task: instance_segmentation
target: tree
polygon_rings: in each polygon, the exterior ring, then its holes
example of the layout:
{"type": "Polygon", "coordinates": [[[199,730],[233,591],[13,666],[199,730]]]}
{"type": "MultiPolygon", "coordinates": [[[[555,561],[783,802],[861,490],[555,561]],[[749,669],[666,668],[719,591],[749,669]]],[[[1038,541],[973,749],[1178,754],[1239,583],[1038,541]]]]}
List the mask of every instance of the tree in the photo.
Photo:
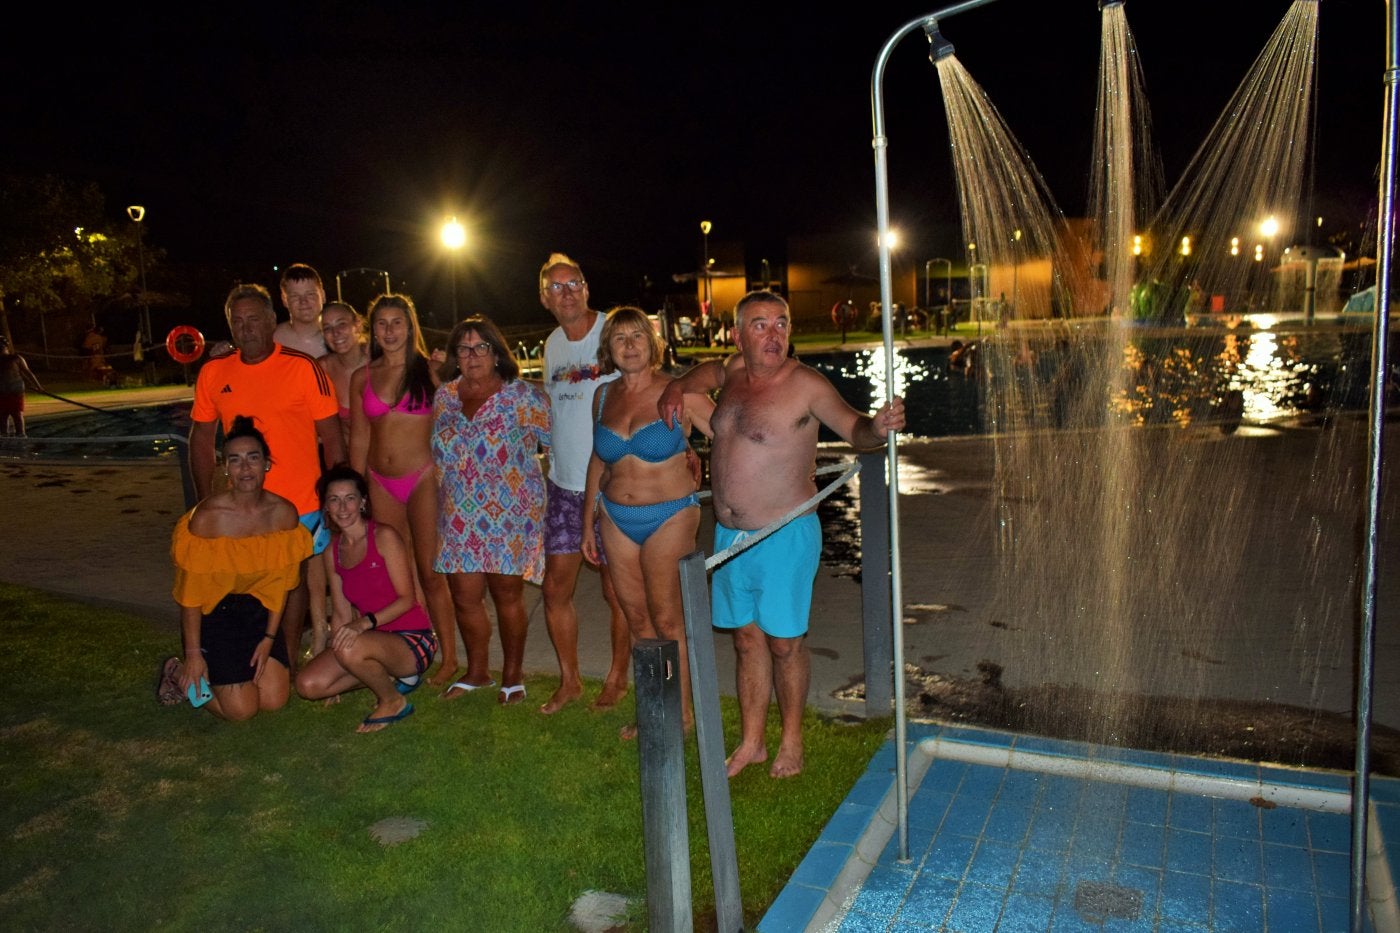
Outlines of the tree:
{"type": "Polygon", "coordinates": [[[65,339],[81,333],[98,303],[133,286],[136,275],[135,246],[131,237],[119,235],[105,215],[105,200],[97,184],[80,184],[54,176],[0,175],[0,215],[7,220],[0,228],[0,331],[10,338],[10,312],[19,309],[35,316],[46,334],[51,320],[65,339]]]}

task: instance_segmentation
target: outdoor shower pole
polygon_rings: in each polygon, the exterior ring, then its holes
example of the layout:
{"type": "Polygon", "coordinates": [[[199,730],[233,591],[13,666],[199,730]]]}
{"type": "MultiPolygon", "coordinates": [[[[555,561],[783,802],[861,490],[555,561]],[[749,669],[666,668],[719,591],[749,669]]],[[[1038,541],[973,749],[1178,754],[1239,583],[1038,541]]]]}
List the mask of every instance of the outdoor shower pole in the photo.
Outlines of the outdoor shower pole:
{"type": "MultiPolygon", "coordinates": [[[[987,4],[993,0],[967,0],[907,23],[888,39],[876,59],[871,84],[873,139],[872,144],[875,154],[875,170],[882,329],[886,368],[887,402],[896,392],[892,320],[892,277],[887,160],[887,141],[884,122],[883,79],[886,66],[895,44],[919,28],[930,34],[936,30],[938,20],[987,4]]],[[[895,709],[896,793],[900,861],[908,862],[908,805],[905,691],[902,621],[902,597],[899,536],[897,437],[893,433],[887,438],[890,547],[891,603],[890,621],[893,633],[893,676],[895,709]]]]}
{"type": "Polygon", "coordinates": [[[1366,838],[1369,801],[1370,739],[1374,674],[1373,666],[1378,572],[1377,530],[1379,522],[1386,387],[1388,382],[1389,292],[1394,232],[1394,193],[1396,178],[1397,72],[1400,68],[1400,28],[1394,2],[1386,2],[1386,62],[1378,212],[1376,301],[1371,362],[1372,372],[1369,418],[1369,456],[1366,495],[1367,516],[1365,533],[1362,632],[1357,646],[1360,658],[1357,691],[1357,733],[1352,808],[1350,928],[1354,933],[1362,932],[1365,903],[1366,838]]]}

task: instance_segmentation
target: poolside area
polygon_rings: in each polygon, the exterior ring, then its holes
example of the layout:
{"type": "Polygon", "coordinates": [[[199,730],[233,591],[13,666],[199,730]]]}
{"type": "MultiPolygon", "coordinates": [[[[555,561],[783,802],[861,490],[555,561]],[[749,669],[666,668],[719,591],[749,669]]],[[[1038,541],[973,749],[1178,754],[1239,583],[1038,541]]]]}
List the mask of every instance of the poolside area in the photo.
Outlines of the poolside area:
{"type": "MultiPolygon", "coordinates": [[[[895,751],[892,738],[875,757],[759,925],[761,931],[999,931],[1096,930],[1145,931],[1337,931],[1348,929],[1350,861],[1349,777],[1345,774],[1110,748],[950,726],[911,724],[907,732],[910,783],[907,862],[900,862],[893,782],[895,751]]],[[[1375,778],[1372,785],[1372,853],[1368,859],[1368,888],[1373,901],[1367,930],[1394,930],[1399,919],[1389,867],[1400,854],[1400,780],[1375,778]]]]}

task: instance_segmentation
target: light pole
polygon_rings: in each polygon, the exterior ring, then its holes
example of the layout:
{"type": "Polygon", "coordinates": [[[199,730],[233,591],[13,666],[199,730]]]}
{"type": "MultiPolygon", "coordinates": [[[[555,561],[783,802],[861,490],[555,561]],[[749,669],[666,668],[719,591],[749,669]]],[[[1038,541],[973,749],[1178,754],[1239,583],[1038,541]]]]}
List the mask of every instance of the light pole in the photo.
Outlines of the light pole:
{"type": "Polygon", "coordinates": [[[441,238],[444,245],[449,251],[449,261],[451,273],[452,291],[452,321],[454,326],[459,317],[457,275],[457,254],[465,244],[466,236],[466,231],[455,215],[449,220],[444,223],[441,232],[441,238]]]}
{"type": "Polygon", "coordinates": [[[150,345],[152,338],[144,264],[143,232],[142,223],[145,212],[144,206],[138,205],[132,205],[127,208],[128,215],[136,226],[138,250],[138,261],[140,273],[141,286],[142,313],[138,328],[140,340],[143,346],[150,345]]]}

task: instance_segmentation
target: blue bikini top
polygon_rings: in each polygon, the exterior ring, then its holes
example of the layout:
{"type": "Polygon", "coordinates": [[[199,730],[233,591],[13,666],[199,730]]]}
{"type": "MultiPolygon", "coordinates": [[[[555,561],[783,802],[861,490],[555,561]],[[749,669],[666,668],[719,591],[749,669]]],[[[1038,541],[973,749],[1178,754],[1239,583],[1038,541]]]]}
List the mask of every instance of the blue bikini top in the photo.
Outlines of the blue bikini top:
{"type": "Polygon", "coordinates": [[[593,434],[594,451],[604,463],[610,465],[627,456],[633,456],[649,463],[661,463],[686,450],[687,440],[679,420],[673,428],[667,428],[661,418],[649,423],[636,431],[628,438],[624,438],[601,423],[601,414],[608,386],[604,384],[599,391],[598,409],[599,415],[593,434]]]}

